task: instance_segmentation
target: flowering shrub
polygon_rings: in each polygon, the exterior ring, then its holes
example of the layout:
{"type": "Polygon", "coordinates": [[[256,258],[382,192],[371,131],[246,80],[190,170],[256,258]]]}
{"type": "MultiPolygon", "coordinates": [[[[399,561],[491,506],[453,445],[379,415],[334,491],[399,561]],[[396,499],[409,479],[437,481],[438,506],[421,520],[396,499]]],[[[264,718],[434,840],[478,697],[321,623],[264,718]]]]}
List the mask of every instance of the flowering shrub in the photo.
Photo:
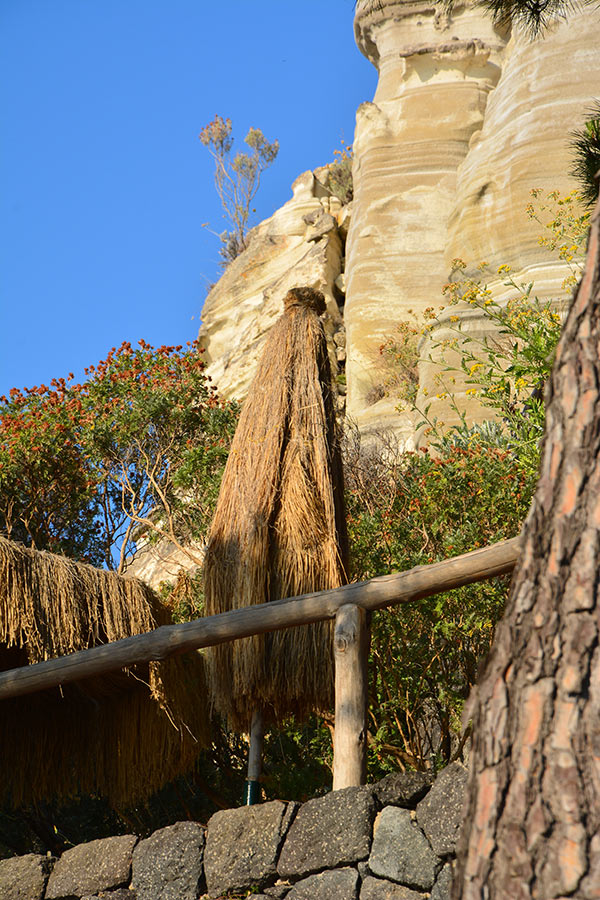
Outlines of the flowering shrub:
{"type": "Polygon", "coordinates": [[[196,342],[183,346],[155,348],[141,340],[136,348],[127,342],[111,350],[106,359],[86,370],[87,380],[82,384],[73,384],[73,375],[28,390],[11,389],[9,398],[0,397],[0,529],[5,535],[39,549],[46,549],[122,571],[135,545],[135,529],[142,526],[181,545],[199,537],[207,525],[235,418],[235,408],[219,401],[204,372],[204,364],[196,342]]]}
{"type": "Polygon", "coordinates": [[[526,207],[527,216],[542,226],[543,230],[538,239],[538,244],[557,256],[568,264],[570,273],[562,284],[563,289],[569,291],[577,284],[582,273],[584,256],[590,227],[590,211],[585,209],[586,197],[582,191],[574,190],[563,197],[559,191],[548,192],[545,196],[539,189],[532,189],[530,193],[533,200],[526,207]]]}
{"type": "MultiPolygon", "coordinates": [[[[537,243],[568,264],[570,273],[561,284],[565,295],[552,301],[542,301],[533,295],[533,284],[517,284],[508,265],[499,266],[496,275],[505,276],[504,287],[513,290],[507,301],[501,303],[496,300],[484,277],[488,265],[482,262],[474,276],[466,274],[467,265],[461,258],[453,261],[450,281],[442,289],[449,303],[439,311],[427,310],[423,334],[429,334],[432,350],[436,351],[438,396],[448,400],[461,422],[458,432],[469,432],[466,414],[457,399],[457,380],[466,386],[466,394],[475,397],[490,410],[490,419],[498,423],[494,440],[510,445],[516,465],[536,474],[539,462],[539,447],[545,420],[543,389],[551,370],[568,296],[581,274],[590,213],[581,212],[581,197],[575,190],[564,197],[553,191],[543,199],[540,191],[534,190],[526,213],[545,227],[537,243]],[[486,323],[488,334],[480,338],[464,331],[464,319],[458,307],[455,314],[448,315],[452,308],[467,305],[479,309],[486,323]],[[439,327],[452,336],[437,340],[435,336],[439,327]]],[[[444,432],[444,425],[431,418],[429,404],[419,411],[431,441],[439,442],[444,432]]]]}
{"type": "Polygon", "coordinates": [[[365,398],[367,403],[372,403],[386,396],[392,396],[401,401],[415,402],[419,381],[418,366],[419,358],[418,347],[423,331],[415,315],[411,320],[400,321],[395,328],[394,335],[386,340],[378,349],[378,357],[374,362],[375,383],[365,398]]]}

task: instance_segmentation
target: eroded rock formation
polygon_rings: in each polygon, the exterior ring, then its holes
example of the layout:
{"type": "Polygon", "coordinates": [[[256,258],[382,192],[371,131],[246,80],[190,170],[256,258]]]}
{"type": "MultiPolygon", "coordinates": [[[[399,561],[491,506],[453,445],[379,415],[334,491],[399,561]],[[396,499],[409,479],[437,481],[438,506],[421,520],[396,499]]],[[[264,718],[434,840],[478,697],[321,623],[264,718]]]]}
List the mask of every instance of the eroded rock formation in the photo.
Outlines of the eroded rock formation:
{"type": "MultiPolygon", "coordinates": [[[[374,102],[359,107],[354,145],[354,212],[347,243],[345,324],[347,332],[348,412],[365,431],[399,422],[393,395],[369,404],[377,377],[378,348],[400,320],[442,302],[441,290],[449,275],[451,259],[459,256],[474,266],[486,260],[494,273],[501,264],[511,265],[517,281],[534,279],[540,297],[557,297],[567,272],[565,264],[545,258],[536,240],[541,227],[524,215],[531,188],[568,191],[576,185],[569,177],[569,131],[580,126],[591,100],[600,90],[600,57],[597,50],[600,11],[591,7],[563,22],[557,22],[543,38],[532,42],[526,35],[495,30],[487,15],[469,5],[457,6],[450,17],[432,3],[401,0],[363,0],[357,4],[355,26],[358,46],[380,71],[374,102]]],[[[435,366],[420,366],[420,386],[431,389],[435,366]]],[[[435,401],[432,412],[450,422],[452,414],[443,400],[435,401]]],[[[470,309],[468,329],[481,334],[486,324],[470,309]]],[[[399,429],[410,439],[414,422],[406,415],[399,429]]],[[[502,278],[489,285],[502,296],[502,278]]],[[[429,355],[427,346],[421,348],[421,358],[429,355]]]]}
{"type": "MultiPolygon", "coordinates": [[[[410,443],[415,435],[412,416],[397,413],[398,397],[386,383],[379,347],[394,334],[397,324],[443,303],[442,288],[450,274],[452,258],[460,257],[475,267],[485,259],[493,276],[489,285],[499,299],[508,296],[501,277],[494,275],[501,264],[511,265],[516,282],[533,280],[539,297],[557,299],[561,294],[567,265],[549,257],[537,242],[541,227],[524,214],[532,188],[567,192],[576,186],[567,174],[570,166],[569,133],[581,126],[592,99],[600,94],[599,10],[592,5],[553,26],[535,42],[526,35],[494,27],[488,15],[470,4],[457,4],[451,16],[427,0],[361,0],[356,5],[355,32],[358,47],[380,71],[374,100],[359,107],[354,144],[354,198],[351,215],[324,187],[323,170],[302,175],[293,185],[293,198],[253,231],[249,248],[229,268],[205,301],[201,334],[211,374],[224,396],[244,397],[266,332],[278,314],[278,300],[289,287],[303,283],[322,290],[328,298],[328,332],[335,337],[331,356],[337,358],[340,394],[347,392],[347,412],[365,434],[390,426],[410,443]]],[[[460,311],[471,334],[484,335],[488,327],[476,309],[460,311]]],[[[420,387],[434,395],[435,364],[419,364],[420,387]]],[[[450,423],[454,416],[445,401],[434,399],[432,413],[450,423]]],[[[427,359],[432,347],[423,342],[420,358],[427,359]]],[[[479,410],[471,404],[470,414],[476,419],[479,410]]],[[[443,327],[433,337],[444,338],[443,327]]]]}
{"type": "Polygon", "coordinates": [[[339,277],[343,270],[343,246],[346,234],[347,211],[343,211],[341,202],[326,189],[317,176],[324,174],[317,169],[316,173],[306,172],[295,181],[291,200],[251,232],[247,249],[230,264],[222,277],[209,293],[202,311],[201,343],[205,350],[208,371],[224,397],[243,399],[252,378],[267,331],[280,315],[282,298],[291,287],[308,286],[322,291],[327,301],[326,330],[332,339],[331,349],[334,372],[343,367],[344,353],[335,349],[343,346],[343,314],[341,308],[344,298],[339,277]]]}
{"type": "MultiPolygon", "coordinates": [[[[294,183],[292,199],[252,231],[248,248],[229,267],[205,300],[201,335],[210,374],[223,396],[243,400],[268,330],[279,315],[281,299],[290,287],[305,285],[321,290],[327,298],[326,329],[339,393],[338,404],[367,436],[391,428],[410,448],[416,441],[414,415],[398,411],[399,397],[379,349],[401,323],[443,303],[442,287],[449,279],[452,259],[462,257],[473,269],[487,260],[494,297],[502,301],[510,295],[497,268],[510,264],[516,283],[534,282],[534,292],[543,299],[567,300],[562,285],[568,266],[539,246],[540,225],[525,214],[531,190],[570,192],[577,185],[567,174],[570,167],[569,133],[580,127],[592,100],[600,96],[599,9],[592,4],[554,25],[534,42],[527,35],[495,28],[485,13],[471,5],[457,3],[451,16],[427,0],[361,0],[356,4],[355,33],[358,47],[379,70],[376,96],[358,109],[354,148],[354,201],[344,208],[326,187],[326,169],[303,173],[294,183]]],[[[437,388],[436,342],[449,336],[449,315],[459,313],[465,330],[473,337],[484,337],[490,326],[475,307],[452,307],[429,338],[423,338],[418,350],[419,406],[449,425],[457,416],[437,388]]],[[[172,579],[181,562],[165,545],[166,562],[152,546],[140,560],[146,579],[172,579]]],[[[483,416],[482,408],[457,384],[453,391],[474,422],[483,416]]]]}

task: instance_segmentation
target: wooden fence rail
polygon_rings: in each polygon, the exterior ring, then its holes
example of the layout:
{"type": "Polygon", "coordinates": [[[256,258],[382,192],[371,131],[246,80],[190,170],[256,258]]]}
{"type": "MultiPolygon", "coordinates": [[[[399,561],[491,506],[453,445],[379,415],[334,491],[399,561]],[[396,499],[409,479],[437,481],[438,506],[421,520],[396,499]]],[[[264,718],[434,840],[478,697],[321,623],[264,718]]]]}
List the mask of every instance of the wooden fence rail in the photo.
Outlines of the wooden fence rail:
{"type": "Polygon", "coordinates": [[[335,589],[236,610],[185,623],[160,627],[152,632],[135,636],[36,664],[0,673],[0,699],[22,695],[110,672],[121,668],[151,661],[249,636],[335,617],[339,609],[351,603],[367,611],[412,601],[512,571],[518,557],[520,538],[514,538],[451,559],[335,589]]]}

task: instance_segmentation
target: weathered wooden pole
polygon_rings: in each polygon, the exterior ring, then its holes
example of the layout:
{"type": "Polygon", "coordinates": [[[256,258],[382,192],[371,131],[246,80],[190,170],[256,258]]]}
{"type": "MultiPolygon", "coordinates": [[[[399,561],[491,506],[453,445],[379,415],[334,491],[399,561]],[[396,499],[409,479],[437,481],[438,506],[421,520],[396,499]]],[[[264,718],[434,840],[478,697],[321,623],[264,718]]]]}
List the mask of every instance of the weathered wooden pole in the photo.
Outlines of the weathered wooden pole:
{"type": "Polygon", "coordinates": [[[354,604],[345,604],[337,612],[335,621],[334,642],[335,682],[335,718],[333,776],[333,790],[366,784],[366,773],[368,666],[368,631],[366,610],[354,604]]]}
{"type": "Polygon", "coordinates": [[[372,611],[403,603],[407,603],[512,571],[519,556],[520,538],[513,538],[453,558],[391,575],[377,577],[368,581],[226,612],[203,619],[161,627],[149,633],[134,636],[28,666],[0,672],[0,699],[32,693],[153,660],[163,660],[173,655],[223,643],[252,635],[333,618],[342,606],[351,603],[372,611]]]}
{"type": "Polygon", "coordinates": [[[264,738],[264,719],[262,709],[258,708],[253,711],[251,723],[250,734],[248,762],[248,770],[246,786],[245,805],[253,805],[260,802],[260,778],[262,766],[262,754],[264,738]]]}

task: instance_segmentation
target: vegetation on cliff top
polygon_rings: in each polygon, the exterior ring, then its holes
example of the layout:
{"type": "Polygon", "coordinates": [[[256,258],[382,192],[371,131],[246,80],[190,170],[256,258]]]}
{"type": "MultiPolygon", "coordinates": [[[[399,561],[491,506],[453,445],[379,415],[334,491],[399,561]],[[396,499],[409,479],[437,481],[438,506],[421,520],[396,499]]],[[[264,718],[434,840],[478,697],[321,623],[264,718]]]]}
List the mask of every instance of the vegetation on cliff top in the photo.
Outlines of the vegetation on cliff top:
{"type": "Polygon", "coordinates": [[[215,161],[215,184],[228,226],[227,230],[218,235],[221,242],[220,255],[223,269],[247,247],[248,227],[252,203],[258,191],[263,171],[274,162],[279,150],[279,141],[268,142],[260,129],[251,127],[244,140],[251,152],[238,152],[232,157],[233,141],[231,119],[217,116],[203,128],[199,135],[200,142],[206,146],[215,161]]]}

